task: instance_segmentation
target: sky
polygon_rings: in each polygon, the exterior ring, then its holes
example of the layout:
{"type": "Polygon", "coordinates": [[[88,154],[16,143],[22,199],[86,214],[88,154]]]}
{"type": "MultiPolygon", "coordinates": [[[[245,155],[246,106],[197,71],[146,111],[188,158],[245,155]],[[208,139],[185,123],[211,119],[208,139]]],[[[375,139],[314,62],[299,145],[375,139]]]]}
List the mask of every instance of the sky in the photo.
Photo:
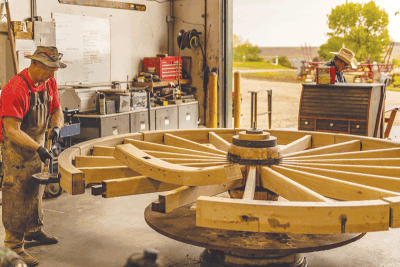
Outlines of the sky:
{"type": "MultiPolygon", "coordinates": [[[[248,40],[252,45],[256,45],[260,47],[290,47],[303,45],[319,46],[327,42],[328,38],[326,34],[329,30],[327,23],[327,17],[335,7],[346,3],[346,0],[233,0],[233,33],[241,37],[243,41],[248,40]]],[[[385,10],[389,16],[389,35],[395,42],[400,42],[400,14],[394,16],[395,12],[400,10],[400,0],[375,0],[376,5],[385,10]]],[[[365,3],[370,1],[352,0],[348,0],[348,2],[365,3]]]]}

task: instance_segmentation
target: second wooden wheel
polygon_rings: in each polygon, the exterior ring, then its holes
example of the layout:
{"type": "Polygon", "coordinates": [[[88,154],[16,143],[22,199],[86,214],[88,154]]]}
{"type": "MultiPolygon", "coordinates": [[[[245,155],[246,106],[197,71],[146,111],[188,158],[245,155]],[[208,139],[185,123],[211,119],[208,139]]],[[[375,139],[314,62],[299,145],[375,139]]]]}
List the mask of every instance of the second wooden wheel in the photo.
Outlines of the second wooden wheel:
{"type": "Polygon", "coordinates": [[[182,206],[193,203],[192,209],[196,209],[196,226],[252,232],[316,234],[355,233],[386,230],[400,226],[400,144],[392,141],[347,135],[312,132],[271,130],[264,140],[261,150],[254,152],[261,161],[247,158],[246,138],[244,129],[197,129],[195,130],[153,131],[102,138],[79,144],[62,152],[59,158],[59,166],[62,187],[71,194],[84,194],[85,184],[102,184],[96,191],[106,197],[110,197],[166,191],[160,194],[158,202],[153,203],[153,209],[167,213],[182,206]],[[272,195],[279,196],[279,201],[253,199],[258,187],[264,189],[272,195]],[[239,199],[217,196],[217,194],[243,187],[243,197],[239,199]],[[240,148],[232,150],[233,144],[240,148]]]}

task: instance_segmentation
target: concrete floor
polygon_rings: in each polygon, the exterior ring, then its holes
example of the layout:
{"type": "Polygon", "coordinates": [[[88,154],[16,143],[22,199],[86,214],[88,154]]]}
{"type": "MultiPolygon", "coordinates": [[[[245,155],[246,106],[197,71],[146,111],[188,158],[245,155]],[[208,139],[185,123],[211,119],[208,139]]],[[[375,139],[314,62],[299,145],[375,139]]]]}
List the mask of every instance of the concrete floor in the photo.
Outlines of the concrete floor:
{"type": "MultiPolygon", "coordinates": [[[[66,193],[55,199],[46,199],[43,204],[45,212],[45,231],[55,235],[61,240],[57,245],[41,246],[34,242],[26,242],[27,251],[39,259],[41,266],[49,267],[98,266],[123,266],[128,256],[145,248],[155,248],[161,252],[160,257],[166,266],[200,266],[198,259],[203,249],[175,241],[159,234],[146,225],[144,220],[143,213],[146,206],[158,198],[156,194],[152,194],[105,199],[99,196],[91,196],[89,188],[84,195],[72,196],[66,193]]],[[[392,229],[386,232],[369,233],[360,240],[346,246],[326,251],[305,254],[310,267],[352,267],[356,266],[381,267],[400,267],[400,229],[392,229]]],[[[4,240],[4,229],[0,233],[0,239],[4,240]]]]}

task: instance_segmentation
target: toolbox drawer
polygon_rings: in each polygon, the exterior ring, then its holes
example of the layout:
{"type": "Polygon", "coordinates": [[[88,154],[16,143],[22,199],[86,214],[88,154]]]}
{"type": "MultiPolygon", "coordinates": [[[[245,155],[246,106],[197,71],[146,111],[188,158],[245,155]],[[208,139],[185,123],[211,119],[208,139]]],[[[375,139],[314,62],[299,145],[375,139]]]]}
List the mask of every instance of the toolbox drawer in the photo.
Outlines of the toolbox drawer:
{"type": "Polygon", "coordinates": [[[101,118],[100,135],[100,137],[110,136],[115,135],[129,133],[129,115],[128,114],[124,115],[101,118]]]}
{"type": "Polygon", "coordinates": [[[178,105],[178,125],[179,129],[192,129],[197,128],[198,112],[198,103],[196,100],[196,102],[178,105]]]}
{"type": "Polygon", "coordinates": [[[316,130],[319,131],[339,132],[348,133],[349,129],[349,121],[338,120],[322,119],[317,119],[316,122],[316,130]]]}
{"type": "Polygon", "coordinates": [[[156,121],[155,126],[156,124],[156,130],[177,129],[178,129],[178,110],[177,106],[168,106],[166,107],[161,107],[155,108],[156,121]]]}
{"type": "Polygon", "coordinates": [[[358,135],[362,135],[365,136],[367,132],[367,129],[366,122],[363,122],[354,121],[350,122],[350,134],[358,135]]]}
{"type": "MultiPolygon", "coordinates": [[[[131,133],[150,130],[149,129],[148,120],[148,109],[144,109],[130,114],[130,131],[131,133]]],[[[155,130],[155,110],[151,110],[150,116],[151,118],[151,130],[155,130]]]]}
{"type": "Polygon", "coordinates": [[[314,123],[315,119],[311,118],[300,118],[300,121],[299,130],[312,131],[314,131],[314,123]]]}

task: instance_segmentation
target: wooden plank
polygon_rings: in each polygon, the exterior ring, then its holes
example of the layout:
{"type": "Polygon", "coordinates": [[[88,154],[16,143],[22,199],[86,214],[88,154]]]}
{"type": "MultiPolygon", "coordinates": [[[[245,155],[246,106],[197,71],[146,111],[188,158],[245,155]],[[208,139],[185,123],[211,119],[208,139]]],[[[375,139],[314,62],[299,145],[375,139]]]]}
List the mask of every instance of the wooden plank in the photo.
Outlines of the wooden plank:
{"type": "Polygon", "coordinates": [[[60,3],[63,4],[77,5],[95,7],[111,8],[118,9],[129,10],[142,11],[146,11],[146,5],[128,3],[113,1],[108,1],[100,0],[102,1],[84,0],[78,0],[80,1],[74,0],[59,0],[60,3]]]}
{"type": "Polygon", "coordinates": [[[350,152],[336,153],[321,155],[317,155],[297,157],[291,157],[290,160],[297,160],[320,159],[345,159],[368,158],[400,158],[400,148],[387,148],[385,149],[378,149],[374,150],[362,151],[350,152]]]}
{"type": "Polygon", "coordinates": [[[400,177],[400,167],[393,167],[389,166],[384,167],[378,166],[353,165],[328,164],[310,163],[302,163],[293,162],[289,163],[292,165],[296,165],[308,167],[312,167],[326,169],[351,172],[368,174],[375,175],[394,177],[400,177]]]}
{"type": "Polygon", "coordinates": [[[90,167],[80,168],[78,169],[84,173],[84,175],[86,183],[101,183],[102,181],[120,178],[124,178],[136,176],[140,176],[139,172],[134,171],[126,166],[114,166],[110,167],[90,167]]]}
{"type": "MultiPolygon", "coordinates": [[[[171,146],[143,141],[125,139],[125,144],[131,144],[138,148],[138,149],[147,150],[152,150],[164,152],[180,153],[187,154],[198,155],[214,157],[218,156],[214,153],[203,152],[195,150],[171,146]]],[[[223,155],[219,155],[222,157],[224,157],[223,155]]]]}
{"type": "Polygon", "coordinates": [[[227,157],[219,156],[214,157],[198,155],[188,154],[177,153],[167,152],[158,151],[148,150],[141,150],[144,152],[152,156],[159,158],[177,158],[196,159],[218,159],[220,160],[225,158],[227,157]]]}
{"type": "Polygon", "coordinates": [[[102,195],[104,198],[108,198],[122,196],[142,194],[157,192],[167,191],[175,189],[180,186],[162,182],[143,176],[136,176],[138,177],[133,177],[107,180],[102,182],[103,191],[102,195]]]}
{"type": "Polygon", "coordinates": [[[221,150],[206,146],[190,140],[179,137],[166,133],[164,135],[164,144],[170,146],[177,147],[194,150],[204,152],[211,153],[219,155],[226,155],[226,152],[222,151],[221,150]]]}
{"type": "Polygon", "coordinates": [[[246,183],[243,195],[243,199],[253,200],[254,198],[255,191],[256,187],[256,181],[257,177],[256,172],[256,166],[251,166],[250,165],[249,170],[246,180],[246,183]]]}
{"type": "Polygon", "coordinates": [[[350,141],[338,144],[335,144],[322,147],[308,150],[304,151],[296,152],[289,154],[284,155],[284,157],[297,157],[304,156],[317,155],[344,152],[356,151],[360,151],[361,149],[361,142],[358,140],[353,140],[355,141],[350,141]]]}
{"type": "Polygon", "coordinates": [[[368,150],[372,150],[390,148],[399,147],[400,143],[387,140],[379,139],[380,138],[363,137],[351,135],[338,134],[336,137],[336,143],[347,142],[345,141],[354,140],[360,140],[362,143],[362,149],[363,151],[368,150]]]}
{"type": "Polygon", "coordinates": [[[123,165],[123,164],[111,156],[76,156],[75,159],[75,166],[76,168],[87,167],[98,167],[115,166],[119,166],[123,165]]]}
{"type": "Polygon", "coordinates": [[[390,212],[390,227],[393,228],[400,228],[400,197],[390,197],[388,198],[382,199],[390,204],[391,211],[390,212]]]}
{"type": "Polygon", "coordinates": [[[171,164],[150,156],[134,146],[130,144],[116,146],[114,157],[132,169],[135,170],[143,175],[160,181],[179,185],[196,186],[200,186],[225,183],[243,178],[239,164],[233,164],[215,167],[197,168],[188,167],[171,164]]]}
{"type": "Polygon", "coordinates": [[[11,51],[13,62],[14,71],[14,75],[17,75],[19,72],[19,63],[16,50],[15,43],[15,35],[14,35],[11,23],[11,14],[9,4],[9,0],[5,1],[5,5],[7,20],[8,37],[9,37],[11,51]]]}
{"type": "Polygon", "coordinates": [[[281,155],[289,154],[292,153],[302,151],[311,147],[311,139],[312,141],[311,135],[307,135],[297,140],[292,142],[284,147],[281,151],[281,155]]]}
{"type": "Polygon", "coordinates": [[[229,147],[231,144],[227,141],[215,133],[214,132],[210,132],[209,135],[209,141],[212,145],[218,149],[223,151],[228,152],[229,147]]]}
{"type": "Polygon", "coordinates": [[[186,163],[180,164],[181,166],[194,167],[201,168],[205,167],[209,167],[225,165],[232,164],[228,162],[217,162],[213,163],[209,162],[205,162],[203,163],[186,163]]]}
{"type": "Polygon", "coordinates": [[[114,147],[102,146],[96,145],[98,146],[93,146],[92,153],[93,156],[113,156],[114,152],[114,147]]]}
{"type": "Polygon", "coordinates": [[[58,169],[60,176],[60,184],[64,190],[73,195],[83,194],[85,191],[85,178],[83,172],[76,168],[72,164],[72,159],[76,156],[80,155],[80,151],[79,148],[74,148],[70,147],[63,151],[63,156],[58,158],[58,163],[59,165],[58,169]]]}
{"type": "Polygon", "coordinates": [[[281,174],[275,171],[268,167],[261,167],[261,176],[262,186],[267,189],[271,190],[277,194],[282,196],[290,201],[316,201],[331,202],[333,201],[311,190],[281,174]]]}
{"type": "Polygon", "coordinates": [[[337,202],[299,202],[267,201],[232,199],[202,196],[197,199],[196,206],[196,226],[239,231],[279,233],[306,234],[326,234],[349,233],[358,233],[389,230],[389,214],[390,206],[387,202],[380,200],[337,202]]]}
{"type": "Polygon", "coordinates": [[[187,186],[183,186],[171,191],[159,194],[159,202],[164,205],[164,212],[167,213],[172,211],[178,208],[194,202],[195,202],[198,197],[203,196],[213,196],[241,186],[241,182],[242,181],[238,180],[224,184],[204,186],[192,187],[187,186]]]}
{"type": "Polygon", "coordinates": [[[391,191],[400,192],[400,178],[384,176],[375,175],[359,173],[343,171],[324,169],[294,165],[284,164],[279,165],[281,166],[296,170],[298,170],[325,176],[355,183],[362,184],[391,191]]]}
{"type": "Polygon", "coordinates": [[[350,159],[321,159],[295,160],[291,160],[290,158],[282,161],[285,163],[295,162],[302,163],[312,163],[333,164],[355,165],[383,166],[389,166],[400,167],[400,158],[372,158],[350,159]]]}
{"type": "Polygon", "coordinates": [[[271,166],[272,169],[287,177],[289,177],[293,180],[314,191],[322,195],[330,198],[349,201],[354,200],[365,200],[382,199],[386,197],[400,196],[400,194],[395,192],[391,191],[354,183],[324,176],[305,172],[303,171],[295,170],[280,166],[271,166]]]}
{"type": "Polygon", "coordinates": [[[206,163],[213,164],[217,163],[222,164],[229,164],[230,162],[225,159],[192,159],[174,158],[157,158],[159,159],[173,164],[177,164],[194,163],[206,163]]]}

